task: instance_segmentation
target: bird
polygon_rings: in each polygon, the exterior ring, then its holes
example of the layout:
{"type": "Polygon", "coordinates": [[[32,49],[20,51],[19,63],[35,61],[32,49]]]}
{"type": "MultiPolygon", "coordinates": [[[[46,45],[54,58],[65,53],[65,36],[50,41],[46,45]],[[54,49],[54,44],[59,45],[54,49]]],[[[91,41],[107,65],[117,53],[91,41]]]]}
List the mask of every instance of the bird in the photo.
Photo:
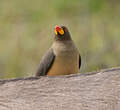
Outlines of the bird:
{"type": "Polygon", "coordinates": [[[54,29],[55,36],[54,37],[53,43],[51,47],[42,58],[40,62],[39,68],[38,69],[36,73],[36,76],[46,76],[44,75],[50,76],[67,75],[71,74],[75,74],[79,73],[79,72],[81,65],[81,55],[80,55],[78,50],[75,45],[71,37],[70,32],[69,32],[67,27],[65,26],[60,26],[56,25],[54,29]]]}

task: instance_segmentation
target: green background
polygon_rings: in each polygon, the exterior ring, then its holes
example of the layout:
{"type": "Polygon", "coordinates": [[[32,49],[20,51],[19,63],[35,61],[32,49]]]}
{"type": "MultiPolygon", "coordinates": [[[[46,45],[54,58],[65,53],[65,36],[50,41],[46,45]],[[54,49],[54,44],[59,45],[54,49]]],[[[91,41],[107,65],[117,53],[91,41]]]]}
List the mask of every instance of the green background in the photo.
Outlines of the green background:
{"type": "Polygon", "coordinates": [[[119,66],[120,62],[120,0],[0,0],[0,78],[10,78],[31,76],[35,74],[36,70],[37,69],[41,58],[49,47],[51,46],[53,39],[54,33],[54,29],[55,25],[63,25],[67,26],[75,43],[79,50],[81,54],[82,58],[82,66],[80,72],[96,71],[100,69],[114,67],[119,66]]]}

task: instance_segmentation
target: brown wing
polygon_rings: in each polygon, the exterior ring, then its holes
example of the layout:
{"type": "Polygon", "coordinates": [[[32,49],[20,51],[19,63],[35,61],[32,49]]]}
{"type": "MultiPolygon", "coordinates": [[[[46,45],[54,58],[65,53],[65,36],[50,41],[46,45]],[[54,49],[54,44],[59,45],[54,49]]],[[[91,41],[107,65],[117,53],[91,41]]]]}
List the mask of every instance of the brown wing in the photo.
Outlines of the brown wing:
{"type": "Polygon", "coordinates": [[[81,66],[81,56],[79,54],[79,70],[81,66]]]}
{"type": "Polygon", "coordinates": [[[39,68],[38,69],[36,73],[36,76],[42,76],[47,75],[47,73],[51,67],[54,61],[55,57],[55,55],[52,48],[51,47],[43,57],[40,62],[39,68]]]}

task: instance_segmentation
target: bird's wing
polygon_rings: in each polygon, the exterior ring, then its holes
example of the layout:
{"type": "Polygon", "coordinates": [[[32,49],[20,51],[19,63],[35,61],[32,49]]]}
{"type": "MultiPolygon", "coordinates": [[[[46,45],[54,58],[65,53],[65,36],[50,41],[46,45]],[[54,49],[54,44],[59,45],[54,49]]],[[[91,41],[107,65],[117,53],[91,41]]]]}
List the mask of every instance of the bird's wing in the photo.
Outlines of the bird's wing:
{"type": "Polygon", "coordinates": [[[81,57],[79,53],[79,70],[81,66],[81,57]]]}
{"type": "Polygon", "coordinates": [[[51,47],[43,57],[40,62],[40,63],[37,73],[36,71],[36,76],[42,76],[47,75],[47,73],[51,67],[54,61],[55,57],[55,55],[52,48],[51,47]]]}

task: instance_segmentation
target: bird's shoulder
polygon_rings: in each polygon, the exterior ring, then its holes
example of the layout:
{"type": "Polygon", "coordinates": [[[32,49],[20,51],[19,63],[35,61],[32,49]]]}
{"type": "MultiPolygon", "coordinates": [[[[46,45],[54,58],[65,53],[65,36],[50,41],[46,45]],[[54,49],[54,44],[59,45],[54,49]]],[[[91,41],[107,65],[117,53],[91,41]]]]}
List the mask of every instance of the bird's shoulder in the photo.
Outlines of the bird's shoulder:
{"type": "Polygon", "coordinates": [[[46,75],[53,63],[55,58],[55,55],[52,48],[50,48],[45,54],[42,58],[40,62],[39,68],[36,74],[36,76],[41,76],[46,75]]]}

